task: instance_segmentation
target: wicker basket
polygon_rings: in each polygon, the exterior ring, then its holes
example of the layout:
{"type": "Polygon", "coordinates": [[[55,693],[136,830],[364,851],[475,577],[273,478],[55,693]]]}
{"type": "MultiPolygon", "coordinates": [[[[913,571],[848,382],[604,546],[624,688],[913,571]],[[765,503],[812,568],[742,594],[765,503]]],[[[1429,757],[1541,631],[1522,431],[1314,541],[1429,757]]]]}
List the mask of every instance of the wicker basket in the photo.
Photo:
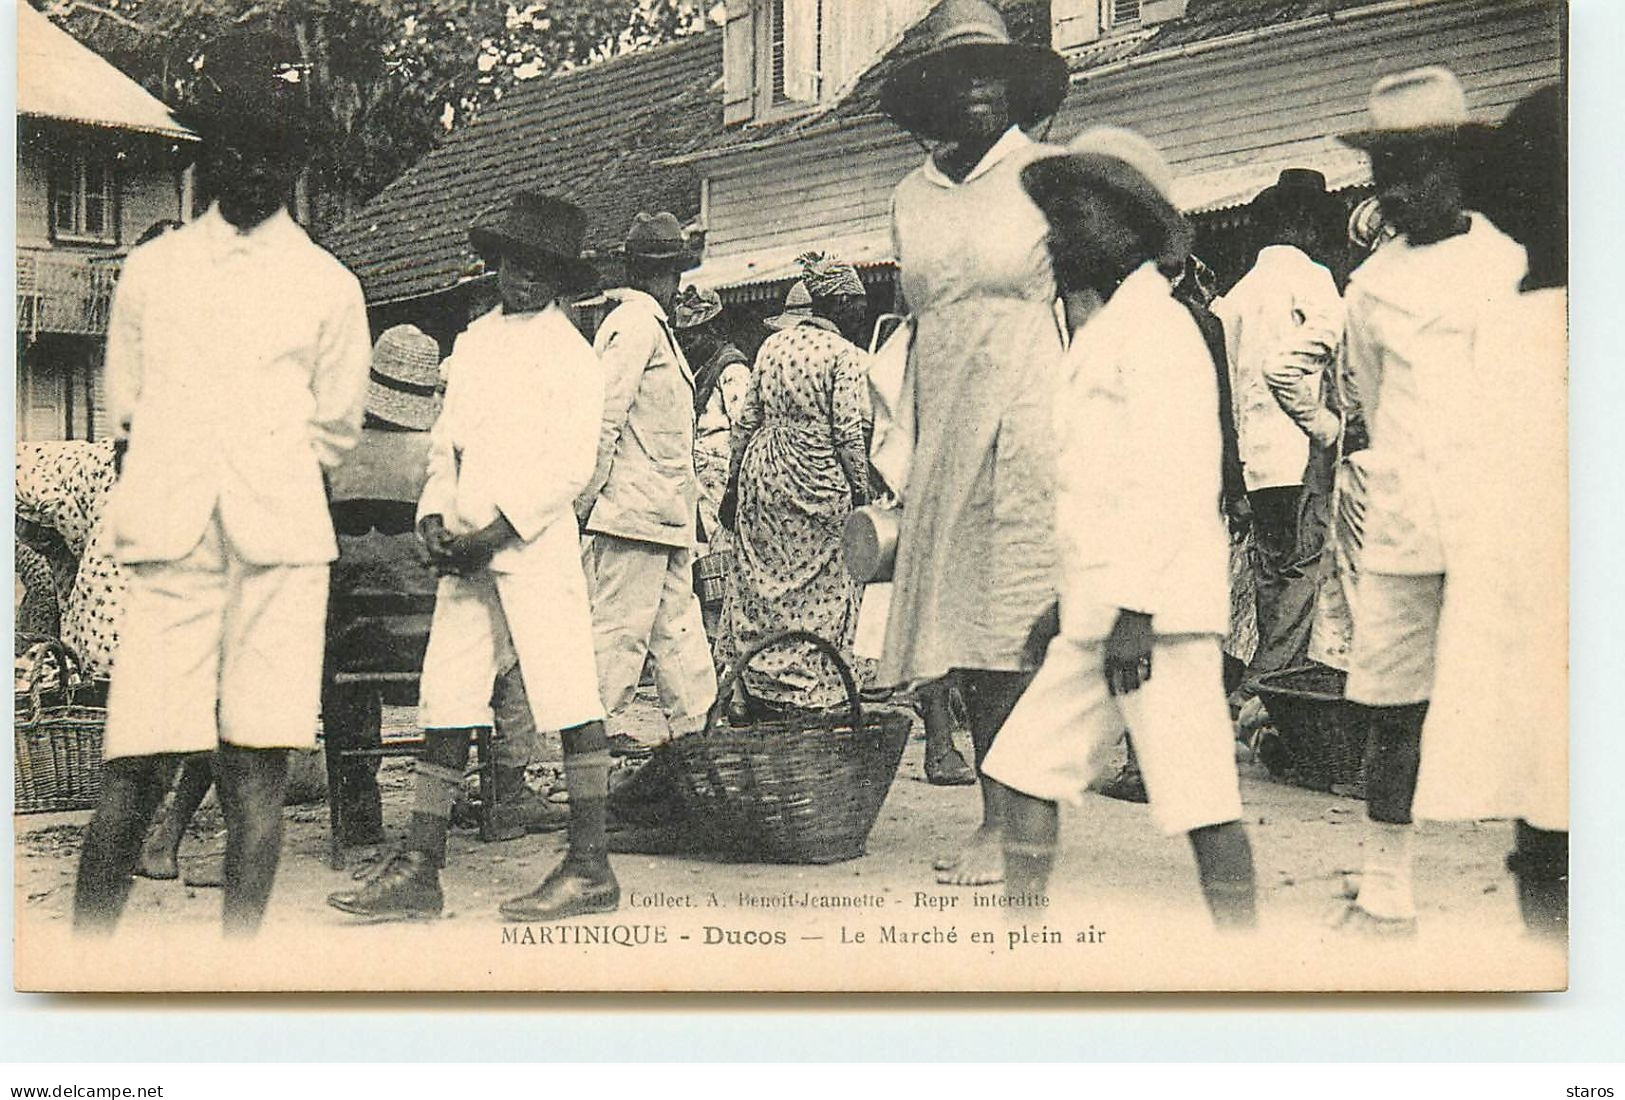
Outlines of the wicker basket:
{"type": "Polygon", "coordinates": [[[833,662],[849,695],[846,709],[794,719],[735,726],[718,724],[719,702],[702,732],[678,738],[667,745],[692,821],[701,824],[717,850],[764,862],[824,864],[860,857],[897,770],[913,717],[905,711],[862,707],[853,675],[831,643],[803,630],[774,635],[744,655],[721,684],[718,700],[725,700],[742,680],[743,667],[763,651],[795,640],[813,644],[833,662]]]}
{"type": "Polygon", "coordinates": [[[1276,742],[1261,745],[1261,758],[1273,776],[1285,782],[1325,792],[1337,791],[1363,797],[1363,759],[1365,739],[1360,707],[1344,699],[1343,688],[1347,674],[1327,666],[1312,664],[1261,675],[1254,686],[1280,736],[1276,742]]]}
{"type": "Polygon", "coordinates": [[[723,603],[727,581],[734,567],[734,555],[732,551],[723,550],[710,553],[696,559],[693,564],[695,591],[703,606],[718,607],[723,603]]]}
{"type": "Polygon", "coordinates": [[[15,711],[15,810],[18,814],[94,809],[100,796],[102,769],[102,736],[106,718],[101,685],[86,679],[80,665],[62,643],[54,639],[29,645],[26,656],[34,663],[27,693],[17,693],[15,711]],[[49,684],[53,667],[55,684],[49,684]]]}

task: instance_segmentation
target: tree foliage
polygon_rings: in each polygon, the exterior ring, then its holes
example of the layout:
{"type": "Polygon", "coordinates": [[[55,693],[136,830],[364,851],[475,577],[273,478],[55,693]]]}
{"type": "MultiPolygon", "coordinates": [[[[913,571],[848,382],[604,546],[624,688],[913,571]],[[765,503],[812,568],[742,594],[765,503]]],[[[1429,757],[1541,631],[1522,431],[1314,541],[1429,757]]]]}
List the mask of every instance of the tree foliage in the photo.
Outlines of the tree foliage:
{"type": "Polygon", "coordinates": [[[311,165],[312,218],[318,229],[345,217],[418,159],[450,128],[466,123],[518,83],[643,48],[703,29],[712,0],[97,0],[36,0],[52,19],[174,108],[186,106],[199,74],[207,70],[210,41],[234,29],[264,21],[293,31],[307,57],[310,96],[321,126],[311,165]]]}

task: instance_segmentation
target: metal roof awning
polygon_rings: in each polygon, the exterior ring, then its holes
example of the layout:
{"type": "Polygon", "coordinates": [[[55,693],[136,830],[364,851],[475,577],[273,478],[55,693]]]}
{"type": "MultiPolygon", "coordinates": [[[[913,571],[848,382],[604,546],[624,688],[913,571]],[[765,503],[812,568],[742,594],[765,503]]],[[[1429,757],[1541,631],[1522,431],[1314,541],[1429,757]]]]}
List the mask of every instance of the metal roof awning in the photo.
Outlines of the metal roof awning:
{"type": "Polygon", "coordinates": [[[889,229],[882,229],[861,235],[805,241],[794,245],[777,245],[768,249],[706,258],[701,266],[688,274],[687,282],[719,291],[735,291],[730,297],[746,299],[771,296],[774,285],[798,277],[801,271],[796,258],[809,251],[822,251],[862,269],[895,263],[889,229]]]}
{"type": "Polygon", "coordinates": [[[1329,137],[1314,142],[1273,148],[1249,156],[1245,163],[1176,178],[1173,188],[1174,204],[1188,214],[1201,214],[1247,205],[1261,191],[1276,181],[1282,169],[1296,167],[1318,170],[1325,175],[1328,190],[1334,191],[1370,182],[1369,162],[1364,152],[1342,145],[1329,137]]]}

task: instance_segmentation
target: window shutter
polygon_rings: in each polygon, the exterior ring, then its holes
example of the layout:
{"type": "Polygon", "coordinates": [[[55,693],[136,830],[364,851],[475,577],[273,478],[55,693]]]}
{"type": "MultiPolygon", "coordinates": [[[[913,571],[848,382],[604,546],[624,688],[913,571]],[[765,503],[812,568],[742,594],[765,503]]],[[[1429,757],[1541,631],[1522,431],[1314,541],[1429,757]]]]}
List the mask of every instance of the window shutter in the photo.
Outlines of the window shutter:
{"type": "Polygon", "coordinates": [[[731,125],[749,121],[753,114],[755,83],[755,61],[754,24],[751,0],[727,0],[723,47],[724,89],[724,125],[731,125]]]}
{"type": "Polygon", "coordinates": [[[1110,6],[1110,25],[1115,27],[1139,22],[1141,18],[1141,0],[1107,0],[1110,6]]]}
{"type": "Polygon", "coordinates": [[[777,90],[782,90],[782,99],[799,103],[816,103],[820,96],[820,0],[780,0],[778,5],[782,18],[782,55],[776,50],[776,60],[781,66],[777,90]]]}

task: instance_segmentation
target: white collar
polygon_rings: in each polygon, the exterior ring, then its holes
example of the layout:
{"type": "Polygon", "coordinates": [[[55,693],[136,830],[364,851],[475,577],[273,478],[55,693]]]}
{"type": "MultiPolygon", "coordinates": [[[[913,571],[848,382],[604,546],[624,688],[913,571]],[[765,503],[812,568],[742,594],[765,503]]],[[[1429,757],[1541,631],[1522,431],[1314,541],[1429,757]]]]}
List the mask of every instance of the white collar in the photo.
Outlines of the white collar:
{"type": "Polygon", "coordinates": [[[251,251],[273,243],[293,225],[292,219],[284,206],[264,221],[245,232],[232,225],[221,215],[217,201],[197,220],[213,251],[229,254],[251,251]]]}
{"type": "Polygon", "coordinates": [[[630,287],[622,287],[606,292],[606,296],[619,300],[623,304],[635,303],[650,312],[662,323],[666,323],[668,319],[666,312],[652,296],[641,290],[630,287]]]}
{"type": "Polygon", "coordinates": [[[967,184],[990,171],[1001,161],[1016,151],[1033,144],[1030,138],[1017,126],[1011,126],[989,149],[977,164],[967,175],[963,181],[954,181],[938,168],[932,155],[927,156],[923,171],[926,179],[940,186],[951,188],[967,184]]]}

